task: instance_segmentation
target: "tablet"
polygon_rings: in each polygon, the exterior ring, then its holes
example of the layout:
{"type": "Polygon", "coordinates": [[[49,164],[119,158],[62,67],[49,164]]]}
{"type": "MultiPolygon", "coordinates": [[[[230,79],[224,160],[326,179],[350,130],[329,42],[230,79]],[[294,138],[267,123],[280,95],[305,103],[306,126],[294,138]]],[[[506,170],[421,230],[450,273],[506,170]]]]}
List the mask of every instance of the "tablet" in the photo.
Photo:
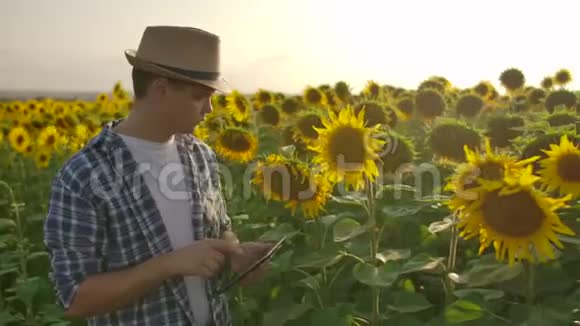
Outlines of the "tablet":
{"type": "Polygon", "coordinates": [[[220,294],[228,290],[236,284],[250,273],[254,271],[258,268],[265,262],[271,259],[274,255],[282,246],[282,245],[287,238],[287,236],[285,236],[277,242],[268,252],[243,272],[238,274],[224,285],[218,289],[217,288],[216,294],[220,294]]]}

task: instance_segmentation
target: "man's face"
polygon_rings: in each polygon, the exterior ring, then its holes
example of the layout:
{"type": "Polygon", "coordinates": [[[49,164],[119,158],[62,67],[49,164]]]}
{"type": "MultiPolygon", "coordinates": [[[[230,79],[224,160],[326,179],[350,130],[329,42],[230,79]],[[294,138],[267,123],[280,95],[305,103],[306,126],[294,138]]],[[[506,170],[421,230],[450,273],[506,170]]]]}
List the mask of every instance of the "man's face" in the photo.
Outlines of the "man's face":
{"type": "Polygon", "coordinates": [[[191,133],[196,125],[200,123],[208,113],[212,112],[211,100],[214,90],[206,86],[200,84],[168,83],[168,87],[166,87],[160,99],[162,103],[159,104],[167,115],[167,119],[176,133],[191,133]]]}

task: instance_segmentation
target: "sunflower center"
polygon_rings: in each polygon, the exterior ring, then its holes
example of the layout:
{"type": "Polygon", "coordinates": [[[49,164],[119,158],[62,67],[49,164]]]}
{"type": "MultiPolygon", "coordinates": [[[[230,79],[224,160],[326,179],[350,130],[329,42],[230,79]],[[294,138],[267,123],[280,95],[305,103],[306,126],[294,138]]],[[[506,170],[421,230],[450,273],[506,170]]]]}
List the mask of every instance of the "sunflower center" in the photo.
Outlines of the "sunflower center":
{"type": "Polygon", "coordinates": [[[514,237],[523,237],[530,236],[541,227],[545,216],[543,211],[534,198],[528,192],[522,191],[500,197],[497,190],[486,195],[482,207],[483,217],[487,224],[495,231],[504,235],[514,237]]]}
{"type": "Polygon", "coordinates": [[[316,90],[312,89],[313,90],[309,90],[307,94],[307,99],[309,103],[317,103],[321,102],[322,98],[322,96],[320,92],[316,90]]]}
{"type": "Polygon", "coordinates": [[[558,164],[558,173],[564,181],[575,182],[580,182],[580,155],[576,154],[566,154],[559,159],[558,164]]]}
{"type": "Polygon", "coordinates": [[[481,178],[485,180],[501,180],[503,176],[504,170],[503,165],[497,162],[485,162],[477,167],[473,172],[474,172],[462,187],[467,190],[477,187],[479,184],[476,179],[481,178]]]}
{"type": "Polygon", "coordinates": [[[46,145],[50,146],[54,144],[56,140],[55,136],[53,135],[49,135],[51,136],[48,136],[46,141],[46,145]]]}
{"type": "Polygon", "coordinates": [[[16,138],[16,143],[17,145],[21,145],[25,140],[24,136],[20,135],[19,134],[16,138]]]}
{"type": "Polygon", "coordinates": [[[244,112],[246,111],[246,107],[245,103],[242,98],[239,97],[235,99],[235,104],[239,111],[244,112]]]}
{"type": "Polygon", "coordinates": [[[329,138],[328,148],[331,160],[332,160],[338,163],[351,164],[364,164],[366,157],[366,153],[363,130],[354,128],[349,126],[338,127],[329,138]]]}
{"type": "Polygon", "coordinates": [[[242,134],[238,132],[226,132],[222,137],[222,141],[225,146],[229,149],[233,151],[240,152],[244,152],[249,150],[251,146],[250,141],[242,134]]]}
{"type": "Polygon", "coordinates": [[[318,133],[314,128],[314,127],[318,128],[322,128],[324,126],[319,116],[315,115],[307,115],[301,119],[297,122],[297,126],[303,135],[308,138],[313,139],[318,139],[318,133]]]}
{"type": "Polygon", "coordinates": [[[275,166],[264,169],[264,174],[270,176],[270,190],[280,196],[282,200],[289,200],[302,201],[311,199],[314,195],[314,192],[311,186],[308,178],[301,173],[294,173],[290,167],[285,165],[280,166],[275,166]]]}

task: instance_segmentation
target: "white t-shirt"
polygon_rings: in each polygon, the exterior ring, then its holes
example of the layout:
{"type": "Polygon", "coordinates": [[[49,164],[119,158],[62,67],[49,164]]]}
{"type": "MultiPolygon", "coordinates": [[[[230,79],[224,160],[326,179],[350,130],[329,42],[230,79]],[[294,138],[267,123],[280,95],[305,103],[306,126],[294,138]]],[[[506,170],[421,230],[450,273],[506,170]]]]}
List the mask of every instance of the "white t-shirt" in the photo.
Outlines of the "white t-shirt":
{"type": "MultiPolygon", "coordinates": [[[[185,184],[183,167],[181,163],[174,138],[165,143],[154,142],[120,134],[138,164],[139,171],[147,171],[142,175],[156,203],[167,230],[170,241],[174,249],[178,249],[193,243],[192,210],[188,200],[188,196],[185,184]]],[[[207,325],[209,321],[210,309],[205,287],[205,280],[196,276],[185,276],[184,280],[186,285],[194,317],[197,325],[207,325]]]]}

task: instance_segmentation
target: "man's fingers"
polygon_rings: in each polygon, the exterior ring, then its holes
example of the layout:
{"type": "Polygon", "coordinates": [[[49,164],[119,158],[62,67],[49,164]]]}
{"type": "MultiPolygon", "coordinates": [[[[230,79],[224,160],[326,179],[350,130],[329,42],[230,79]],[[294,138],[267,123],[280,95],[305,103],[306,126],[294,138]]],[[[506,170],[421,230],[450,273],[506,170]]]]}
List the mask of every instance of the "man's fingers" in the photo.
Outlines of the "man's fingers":
{"type": "Polygon", "coordinates": [[[243,254],[243,251],[239,244],[231,242],[232,241],[217,239],[209,239],[208,242],[211,247],[225,255],[234,255],[243,254]]]}

